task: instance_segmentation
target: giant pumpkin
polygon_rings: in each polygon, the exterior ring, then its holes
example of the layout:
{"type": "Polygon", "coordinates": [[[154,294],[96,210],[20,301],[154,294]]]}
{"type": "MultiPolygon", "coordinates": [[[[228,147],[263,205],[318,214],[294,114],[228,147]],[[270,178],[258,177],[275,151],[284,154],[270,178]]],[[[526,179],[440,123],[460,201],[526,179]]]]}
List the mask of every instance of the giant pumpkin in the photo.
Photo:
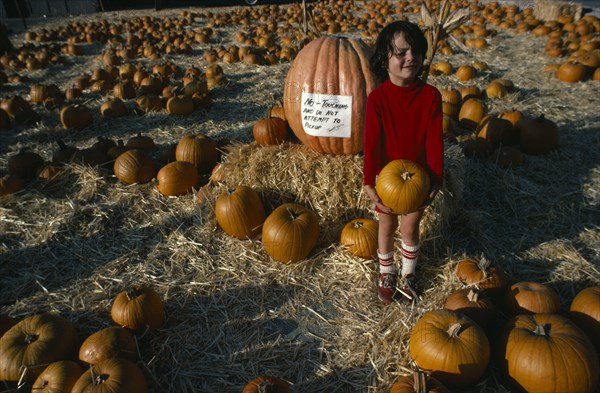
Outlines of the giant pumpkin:
{"type": "Polygon", "coordinates": [[[377,77],[370,71],[369,60],[372,51],[365,43],[358,39],[330,36],[314,39],[298,53],[286,77],[284,88],[284,111],[290,127],[301,142],[318,152],[338,155],[359,153],[363,148],[363,139],[365,116],[365,107],[367,96],[377,85],[377,77]]]}

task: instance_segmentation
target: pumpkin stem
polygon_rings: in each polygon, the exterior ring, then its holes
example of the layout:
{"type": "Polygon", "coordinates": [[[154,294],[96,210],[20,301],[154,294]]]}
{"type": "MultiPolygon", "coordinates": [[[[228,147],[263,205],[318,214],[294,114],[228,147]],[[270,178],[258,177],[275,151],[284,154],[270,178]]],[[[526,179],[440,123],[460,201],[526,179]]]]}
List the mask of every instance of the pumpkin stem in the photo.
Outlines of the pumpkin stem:
{"type": "Polygon", "coordinates": [[[483,272],[485,279],[488,275],[488,270],[491,265],[491,260],[488,259],[482,256],[478,264],[478,268],[483,272]]]}
{"type": "Polygon", "coordinates": [[[39,335],[33,334],[26,334],[25,339],[24,338],[25,343],[30,344],[36,341],[39,337],[39,335]]]}
{"type": "Polygon", "coordinates": [[[356,229],[362,228],[364,226],[363,222],[359,221],[357,221],[353,223],[355,224],[352,226],[356,229]]]}
{"type": "Polygon", "coordinates": [[[269,381],[263,381],[257,386],[258,390],[259,393],[275,393],[276,391],[276,386],[272,383],[269,381]]]}
{"type": "Polygon", "coordinates": [[[287,210],[290,215],[292,219],[292,220],[296,220],[300,217],[301,213],[297,211],[290,207],[288,207],[287,210]]]}
{"type": "Polygon", "coordinates": [[[479,299],[479,291],[478,291],[475,289],[471,289],[467,295],[468,300],[471,302],[477,302],[479,299]]]}
{"type": "Polygon", "coordinates": [[[128,288],[126,291],[126,295],[128,300],[130,301],[134,299],[139,296],[140,291],[136,288],[128,288]]]}
{"type": "Polygon", "coordinates": [[[533,333],[539,336],[549,336],[550,332],[550,324],[546,324],[542,325],[543,324],[538,324],[535,329],[533,333]]]}
{"type": "Polygon", "coordinates": [[[402,180],[407,181],[411,179],[414,175],[414,173],[411,173],[407,171],[406,171],[401,174],[401,176],[402,180]]]}
{"type": "Polygon", "coordinates": [[[450,337],[455,338],[456,338],[462,329],[463,327],[463,325],[457,322],[457,323],[452,324],[447,331],[447,333],[450,337]]]}
{"type": "Polygon", "coordinates": [[[415,393],[426,393],[429,391],[427,385],[427,376],[425,372],[421,370],[417,370],[413,372],[414,382],[413,386],[414,390],[415,393]]]}

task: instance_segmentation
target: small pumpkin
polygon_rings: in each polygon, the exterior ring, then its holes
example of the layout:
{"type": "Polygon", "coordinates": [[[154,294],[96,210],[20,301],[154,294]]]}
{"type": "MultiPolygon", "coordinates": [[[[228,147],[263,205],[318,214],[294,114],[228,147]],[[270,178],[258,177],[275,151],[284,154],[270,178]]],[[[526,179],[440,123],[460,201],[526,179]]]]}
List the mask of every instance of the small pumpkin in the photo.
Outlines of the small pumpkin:
{"type": "Polygon", "coordinates": [[[88,364],[96,364],[103,360],[115,357],[124,358],[135,362],[138,357],[138,350],[135,338],[131,331],[123,327],[115,326],[111,326],[93,333],[84,340],[79,349],[79,360],[88,364]]]}
{"type": "Polygon", "coordinates": [[[154,150],[156,146],[154,140],[149,136],[142,135],[140,131],[136,136],[133,137],[128,140],[125,146],[131,149],[139,149],[144,150],[149,152],[154,150]]]}
{"type": "Polygon", "coordinates": [[[0,178],[0,196],[3,196],[13,194],[23,189],[24,189],[25,185],[24,181],[19,176],[10,174],[6,174],[0,178]]]}
{"type": "Polygon", "coordinates": [[[600,356],[600,286],[592,286],[581,290],[571,302],[569,310],[569,316],[588,336],[594,345],[599,356],[600,356]]]}
{"type": "Polygon", "coordinates": [[[273,393],[293,393],[288,383],[280,378],[266,375],[255,378],[248,382],[243,388],[242,393],[262,393],[266,392],[273,393]]]}
{"type": "Polygon", "coordinates": [[[464,288],[452,292],[446,299],[444,303],[443,308],[461,313],[471,318],[484,329],[490,324],[495,315],[495,308],[493,303],[489,297],[484,292],[474,288],[464,288]]]}
{"type": "Polygon", "coordinates": [[[462,127],[469,130],[475,130],[484,117],[486,112],[486,107],[482,100],[475,98],[469,98],[464,101],[460,108],[458,116],[459,124],[462,127]]]}
{"type": "Polygon", "coordinates": [[[222,230],[230,235],[240,239],[255,238],[262,230],[262,225],[265,220],[265,213],[263,204],[257,192],[249,186],[240,185],[236,187],[228,189],[217,198],[215,205],[215,214],[217,223],[222,230]]]}
{"type": "Polygon", "coordinates": [[[449,388],[460,388],[469,386],[478,381],[485,371],[488,365],[490,357],[490,346],[483,329],[467,316],[450,310],[439,309],[426,312],[415,324],[409,339],[409,350],[411,356],[419,368],[427,372],[433,377],[449,388]]]}
{"type": "Polygon", "coordinates": [[[164,323],[165,318],[164,311],[164,304],[159,294],[151,286],[133,286],[117,294],[111,308],[111,316],[114,322],[118,325],[132,330],[135,332],[142,332],[147,328],[154,330],[160,328],[164,323]]]}
{"type": "Polygon", "coordinates": [[[113,88],[113,93],[116,98],[125,99],[131,99],[136,97],[136,93],[134,84],[130,80],[126,80],[116,84],[113,88]]]}
{"type": "Polygon", "coordinates": [[[0,380],[11,381],[18,381],[22,378],[26,381],[34,381],[50,362],[69,359],[76,347],[78,339],[76,330],[72,323],[59,315],[50,313],[44,313],[25,318],[8,330],[0,339],[0,380]]]}
{"type": "Polygon", "coordinates": [[[160,193],[166,196],[177,196],[186,194],[199,184],[200,178],[196,166],[188,162],[182,161],[173,161],[163,166],[157,173],[157,187],[160,193]]]}
{"type": "Polygon", "coordinates": [[[141,114],[149,112],[160,112],[163,108],[163,102],[159,96],[153,95],[140,95],[135,101],[137,114],[141,114]]]}
{"type": "Polygon", "coordinates": [[[320,228],[317,216],[313,211],[301,205],[294,203],[286,203],[276,208],[264,221],[262,231],[262,240],[265,250],[273,259],[282,263],[289,263],[298,261],[307,257],[315,246],[319,238],[320,232],[320,228]]]}
{"type": "Polygon", "coordinates": [[[267,117],[262,119],[258,119],[254,124],[252,129],[254,138],[258,145],[262,146],[275,145],[281,144],[288,139],[287,122],[279,117],[272,117],[268,114],[267,117]]]}
{"type": "Polygon", "coordinates": [[[511,122],[508,120],[503,119],[496,115],[487,115],[481,120],[476,129],[477,137],[488,140],[495,148],[502,146],[513,145],[518,142],[518,133],[511,122]]]}
{"type": "Polygon", "coordinates": [[[407,375],[402,377],[391,386],[389,393],[450,393],[450,391],[440,382],[421,370],[413,371],[413,375],[407,375]]]}
{"type": "Polygon", "coordinates": [[[340,244],[351,254],[366,259],[372,259],[377,255],[378,239],[378,222],[372,219],[364,218],[356,218],[346,223],[342,229],[340,236],[340,244]]]}
{"type": "Polygon", "coordinates": [[[148,390],[146,381],[142,372],[136,364],[129,360],[117,357],[115,358],[106,359],[95,364],[82,374],[73,387],[71,393],[104,393],[108,392],[113,393],[147,393],[148,390]]]}
{"type": "Polygon", "coordinates": [[[109,99],[100,106],[100,112],[103,117],[121,117],[127,115],[127,110],[126,106],[124,102],[121,98],[115,97],[110,99],[109,99]]]}
{"type": "Polygon", "coordinates": [[[559,148],[559,132],[557,124],[541,115],[535,118],[523,118],[515,126],[519,134],[520,144],[520,149],[523,153],[531,155],[542,155],[547,154],[559,148]]]}
{"type": "Polygon", "coordinates": [[[187,135],[181,138],[177,145],[175,154],[176,160],[189,162],[195,166],[200,173],[210,173],[217,161],[218,151],[217,153],[216,141],[208,136],[201,134],[194,135],[187,135]]]}
{"type": "Polygon", "coordinates": [[[522,281],[514,284],[505,292],[504,301],[504,310],[510,316],[521,314],[556,313],[560,311],[560,299],[556,291],[547,285],[541,283],[530,281],[522,281]]]}
{"type": "Polygon", "coordinates": [[[408,160],[401,159],[388,162],[380,172],[376,184],[376,190],[385,205],[391,208],[395,214],[405,214],[416,211],[425,201],[430,190],[430,179],[428,174],[422,166],[415,162],[408,160]]]}
{"type": "Polygon", "coordinates": [[[489,259],[483,257],[479,259],[471,258],[461,259],[457,264],[455,274],[459,281],[466,285],[473,286],[479,289],[487,292],[490,296],[495,297],[503,294],[509,284],[509,279],[507,275],[501,267],[495,264],[489,259]]]}
{"type": "Polygon", "coordinates": [[[476,74],[476,70],[473,66],[469,65],[462,65],[457,68],[457,69],[455,73],[456,77],[459,81],[466,81],[470,80],[474,78],[476,74]]]}
{"type": "Polygon", "coordinates": [[[124,183],[128,184],[132,184],[136,183],[141,184],[149,182],[154,178],[154,162],[151,156],[145,151],[137,149],[131,149],[126,151],[117,157],[114,163],[113,168],[114,173],[117,178],[124,183]]]}
{"type": "Polygon", "coordinates": [[[501,334],[498,347],[501,367],[508,378],[520,391],[537,392],[593,392],[597,388],[599,376],[599,361],[592,344],[587,336],[571,321],[562,315],[550,313],[524,314],[518,315],[507,322],[501,334]]]}
{"type": "Polygon", "coordinates": [[[515,168],[522,165],[524,162],[524,155],[520,150],[513,146],[501,146],[494,151],[492,155],[492,159],[502,168],[515,168]]]}
{"type": "Polygon", "coordinates": [[[74,128],[75,129],[80,130],[92,124],[93,122],[93,116],[90,110],[86,107],[82,105],[75,104],[71,104],[63,107],[60,111],[59,115],[62,126],[66,129],[74,128]]]}
{"type": "Polygon", "coordinates": [[[582,81],[585,79],[587,71],[585,66],[579,63],[568,61],[561,64],[558,68],[556,74],[559,80],[565,82],[570,83],[574,83],[582,81]]]}
{"type": "Polygon", "coordinates": [[[37,153],[22,149],[17,153],[8,157],[8,173],[24,179],[35,179],[39,170],[44,164],[44,159],[37,153]]]}
{"type": "Polygon", "coordinates": [[[169,98],[166,105],[166,108],[169,114],[174,115],[181,115],[183,116],[188,115],[193,112],[195,108],[193,99],[189,96],[174,96],[169,98]]]}
{"type": "Polygon", "coordinates": [[[50,363],[36,379],[32,386],[31,391],[37,393],[58,393],[71,392],[71,390],[84,371],[79,364],[71,360],[63,360],[50,363]]]}

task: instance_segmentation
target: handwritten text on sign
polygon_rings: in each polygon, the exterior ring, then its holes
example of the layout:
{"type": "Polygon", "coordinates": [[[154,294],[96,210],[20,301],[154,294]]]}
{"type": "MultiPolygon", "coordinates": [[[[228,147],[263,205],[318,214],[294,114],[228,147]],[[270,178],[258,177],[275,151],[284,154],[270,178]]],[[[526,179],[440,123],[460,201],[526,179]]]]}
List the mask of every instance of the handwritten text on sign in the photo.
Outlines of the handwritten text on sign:
{"type": "Polygon", "coordinates": [[[302,102],[301,106],[303,127],[306,134],[318,137],[343,137],[347,138],[351,137],[352,103],[352,96],[331,95],[308,93],[302,91],[302,102]]]}

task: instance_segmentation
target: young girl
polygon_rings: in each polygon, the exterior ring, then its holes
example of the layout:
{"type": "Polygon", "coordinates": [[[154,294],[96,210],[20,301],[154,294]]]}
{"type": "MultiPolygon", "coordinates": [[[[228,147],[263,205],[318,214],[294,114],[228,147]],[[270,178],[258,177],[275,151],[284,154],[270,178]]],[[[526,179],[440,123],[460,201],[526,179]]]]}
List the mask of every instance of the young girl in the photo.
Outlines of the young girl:
{"type": "Polygon", "coordinates": [[[418,301],[419,295],[415,274],[419,248],[419,225],[425,209],[434,199],[442,184],[443,164],[442,109],[440,93],[436,88],[423,82],[419,78],[427,48],[427,41],[417,25],[406,21],[395,21],[383,28],[376,41],[375,52],[370,61],[372,70],[384,82],[369,94],[366,105],[363,176],[365,191],[373,203],[379,219],[378,246],[379,270],[378,296],[383,303],[389,304],[399,295],[411,301],[418,301]],[[406,159],[419,163],[428,171],[431,181],[431,189],[425,202],[417,211],[403,215],[399,218],[390,208],[384,205],[375,188],[376,178],[381,169],[389,162],[396,159],[406,159]],[[401,242],[401,283],[396,282],[398,276],[394,260],[394,237],[400,219],[401,242]]]}

